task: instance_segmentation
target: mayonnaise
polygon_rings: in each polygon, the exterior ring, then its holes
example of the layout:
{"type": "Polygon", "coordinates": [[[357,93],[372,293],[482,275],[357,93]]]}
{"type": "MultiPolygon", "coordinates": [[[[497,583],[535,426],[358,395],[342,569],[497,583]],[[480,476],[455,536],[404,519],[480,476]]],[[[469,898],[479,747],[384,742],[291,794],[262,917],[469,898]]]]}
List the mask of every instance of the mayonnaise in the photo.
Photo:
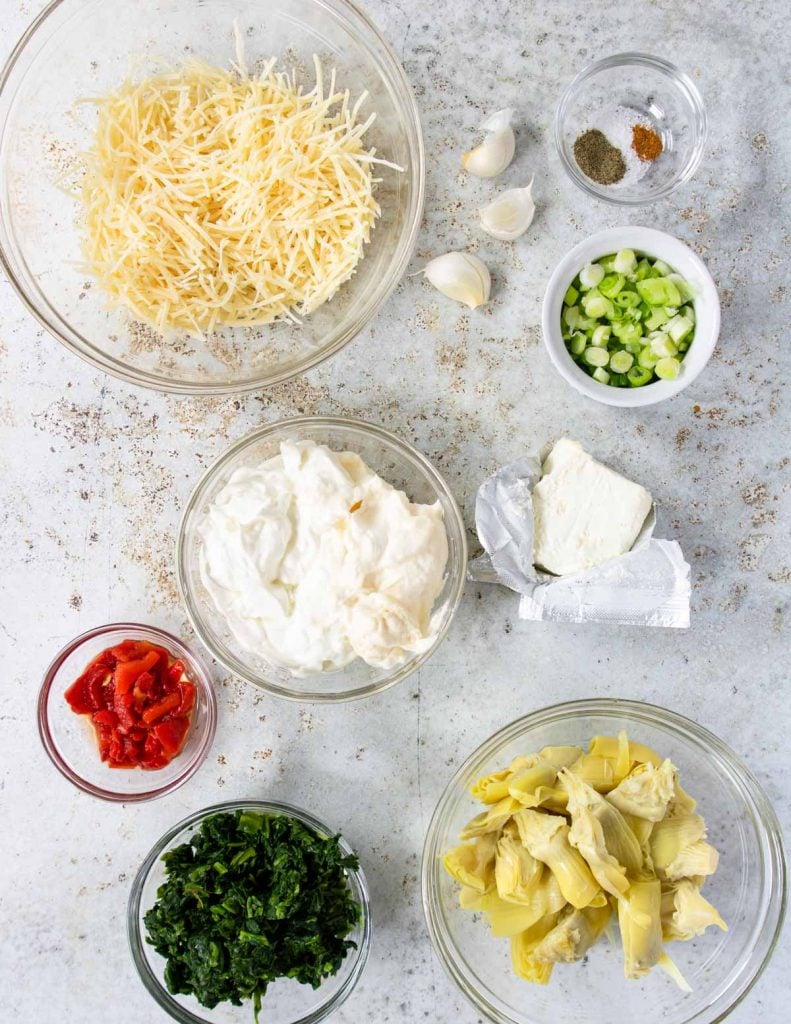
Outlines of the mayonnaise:
{"type": "Polygon", "coordinates": [[[387,669],[428,648],[437,636],[430,612],[441,589],[449,550],[441,506],[415,504],[375,473],[353,452],[338,452],[310,441],[281,443],[280,454],[256,466],[237,469],[216,496],[199,528],[201,580],[239,643],[247,650],[299,676],[338,669],[360,656],[371,666],[387,669]]]}

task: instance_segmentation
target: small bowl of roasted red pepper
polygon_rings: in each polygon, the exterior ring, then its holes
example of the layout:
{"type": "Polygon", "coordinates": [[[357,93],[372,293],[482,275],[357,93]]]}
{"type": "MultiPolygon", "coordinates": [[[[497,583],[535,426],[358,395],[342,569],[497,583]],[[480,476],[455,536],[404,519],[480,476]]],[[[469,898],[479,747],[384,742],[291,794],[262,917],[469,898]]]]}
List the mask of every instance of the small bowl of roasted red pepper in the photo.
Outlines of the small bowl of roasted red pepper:
{"type": "Polygon", "coordinates": [[[39,730],[45,749],[60,772],[81,790],[104,799],[127,802],[153,799],[174,790],[192,776],[208,754],[216,728],[216,700],[211,678],[200,661],[181,640],[158,628],[132,623],[115,623],[96,628],[77,637],[60,651],[46,671],[38,703],[39,730]]]}

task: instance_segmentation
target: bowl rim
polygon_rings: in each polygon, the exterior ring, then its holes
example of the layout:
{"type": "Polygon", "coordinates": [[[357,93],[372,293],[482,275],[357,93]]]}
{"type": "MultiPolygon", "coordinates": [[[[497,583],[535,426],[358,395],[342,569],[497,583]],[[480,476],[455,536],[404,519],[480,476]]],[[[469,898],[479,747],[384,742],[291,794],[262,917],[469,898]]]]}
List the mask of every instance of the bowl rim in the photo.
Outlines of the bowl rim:
{"type": "Polygon", "coordinates": [[[433,949],[447,975],[476,1010],[495,1024],[529,1024],[529,1016],[518,1020],[490,1003],[467,979],[446,944],[446,931],[436,905],[435,881],[442,851],[438,849],[440,824],[454,793],[482,768],[498,749],[515,739],[528,729],[581,716],[605,715],[654,727],[658,722],[687,741],[692,740],[716,754],[732,771],[732,780],[745,798],[765,848],[762,852],[768,860],[771,896],[766,902],[766,915],[774,914],[774,926],[769,936],[762,929],[760,961],[741,972],[741,987],[723,1004],[723,997],[733,985],[733,978],[717,998],[718,1005],[714,1016],[705,1015],[714,1003],[686,1019],[685,1024],[720,1024],[751,990],[762,974],[773,954],[783,927],[787,904],[787,872],[781,827],[773,807],[761,784],[731,747],[705,727],[677,712],[651,703],[620,698],[604,697],[568,701],[537,709],[507,724],[478,745],[456,770],[444,789],[431,816],[422,852],[421,875],[421,894],[425,921],[433,949]]]}
{"type": "MultiPolygon", "coordinates": [[[[140,914],[143,889],[151,870],[163,852],[179,834],[214,814],[247,809],[284,816],[298,820],[324,836],[338,836],[339,845],[345,855],[357,854],[341,833],[330,828],[319,818],[295,805],[279,801],[241,798],[220,802],[192,813],[169,828],[150,850],[137,871],[131,887],[127,907],[127,937],[132,957],[140,979],[148,992],[162,1009],[181,1024],[205,1024],[205,1018],[197,1016],[180,1004],[164,987],[154,973],[144,952],[146,945],[140,925],[140,914]]],[[[346,869],[348,876],[353,877],[359,890],[362,921],[362,934],[358,947],[354,952],[356,959],[348,976],[336,993],[315,1010],[289,1024],[317,1024],[346,1001],[362,975],[370,951],[372,926],[369,891],[362,865],[356,869],[346,869]]]]}
{"type": "Polygon", "coordinates": [[[556,265],[545,289],[542,307],[542,334],[545,347],[556,370],[578,392],[600,403],[621,408],[637,408],[656,404],[679,394],[697,378],[708,363],[719,339],[721,314],[718,292],[711,274],[705,264],[689,245],[677,237],[661,230],[639,225],[630,225],[605,229],[588,236],[570,249],[556,265]],[[695,337],[682,363],[682,373],[674,380],[659,380],[639,388],[618,388],[596,381],[576,365],[567,350],[560,331],[562,297],[571,281],[583,264],[624,247],[630,247],[651,257],[665,259],[683,274],[685,267],[691,267],[702,285],[702,291],[693,301],[697,319],[695,337]]]}
{"type": "Polygon", "coordinates": [[[554,120],[554,134],[556,149],[564,169],[575,184],[589,195],[615,205],[629,207],[645,206],[669,196],[695,175],[701,163],[708,135],[708,123],[706,110],[701,94],[691,77],[671,62],[659,57],[639,51],[625,51],[595,61],[585,67],[572,79],[563,92],[557,107],[554,120]],[[671,79],[687,97],[694,112],[698,136],[687,162],[677,176],[666,185],[642,197],[620,195],[586,177],[567,156],[563,140],[563,128],[567,111],[578,89],[586,82],[602,71],[635,64],[659,72],[663,77],[671,79]]]}
{"type": "MultiPolygon", "coordinates": [[[[40,739],[48,756],[60,773],[79,789],[97,798],[112,802],[133,803],[156,799],[176,790],[190,779],[205,761],[214,740],[217,722],[217,701],[212,679],[201,658],[181,639],[161,628],[137,622],[112,622],[91,629],[80,634],[63,646],[50,663],[44,674],[37,702],[37,720],[40,739]],[[203,692],[207,701],[206,719],[200,745],[181,773],[168,783],[138,792],[121,792],[97,785],[84,778],[61,756],[50,727],[48,711],[48,700],[59,671],[68,657],[88,641],[112,633],[141,634],[186,658],[192,671],[192,680],[203,692]]],[[[156,772],[150,772],[152,779],[156,779],[156,772]]]]}
{"type": "MultiPolygon", "coordinates": [[[[386,690],[418,671],[444,641],[455,617],[465,587],[468,552],[465,524],[457,502],[448,484],[426,456],[413,446],[385,428],[360,419],[334,416],[307,415],[282,419],[255,429],[233,443],[201,474],[182,511],[176,541],[175,561],[177,585],[190,622],[196,634],[213,658],[235,675],[278,698],[306,703],[340,703],[361,699],[386,690]],[[436,491],[444,497],[452,513],[452,527],[460,546],[458,574],[447,600],[449,608],[446,622],[428,649],[404,663],[387,678],[352,690],[297,690],[275,683],[248,670],[244,664],[207,636],[189,582],[189,574],[186,562],[186,541],[187,527],[205,491],[225,466],[244,449],[282,431],[295,426],[307,426],[317,429],[343,428],[365,434],[395,448],[422,471],[436,491]]],[[[333,673],[315,675],[330,682],[333,673]]],[[[451,526],[445,522],[446,535],[451,536],[451,526]]]]}
{"type": "MultiPolygon", "coordinates": [[[[426,187],[426,154],[419,108],[409,79],[393,48],[354,0],[315,0],[317,7],[327,9],[332,16],[341,22],[355,40],[369,50],[375,50],[374,58],[399,96],[405,118],[404,127],[413,168],[411,176],[414,186],[405,220],[406,226],[392,260],[383,274],[373,299],[368,300],[360,314],[341,332],[332,345],[307,354],[297,365],[269,376],[259,374],[234,383],[197,383],[133,368],[122,360],[107,354],[69,325],[44,296],[39,296],[46,308],[40,308],[15,268],[15,261],[6,250],[6,232],[11,233],[0,217],[0,266],[24,308],[44,329],[66,348],[93,367],[129,384],[166,394],[212,396],[245,394],[287,382],[330,359],[352,342],[378,314],[401,280],[415,250],[424,211],[426,187]]],[[[7,99],[7,88],[21,57],[47,19],[64,4],[77,2],[87,7],[93,0],[51,0],[22,33],[0,71],[0,153],[4,148],[8,115],[14,98],[7,99]],[[5,115],[2,110],[7,100],[9,105],[5,115]]]]}

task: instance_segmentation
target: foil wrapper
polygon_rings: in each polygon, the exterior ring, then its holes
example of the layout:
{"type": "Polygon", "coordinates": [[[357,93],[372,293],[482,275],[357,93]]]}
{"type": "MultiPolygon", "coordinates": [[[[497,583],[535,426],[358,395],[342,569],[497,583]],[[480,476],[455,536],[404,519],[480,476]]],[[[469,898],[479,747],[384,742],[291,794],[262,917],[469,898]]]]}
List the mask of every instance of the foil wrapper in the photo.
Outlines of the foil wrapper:
{"type": "Polygon", "coordinates": [[[533,528],[532,489],[541,477],[541,457],[527,456],[497,471],[480,486],[476,501],[476,530],[486,554],[468,563],[468,579],[484,583],[499,583],[520,594],[519,615],[523,619],[580,623],[590,622],[687,628],[690,620],[690,569],[677,542],[653,538],[657,515],[652,508],[630,552],[591,569],[564,576],[555,576],[538,571],[533,565],[533,528]]]}

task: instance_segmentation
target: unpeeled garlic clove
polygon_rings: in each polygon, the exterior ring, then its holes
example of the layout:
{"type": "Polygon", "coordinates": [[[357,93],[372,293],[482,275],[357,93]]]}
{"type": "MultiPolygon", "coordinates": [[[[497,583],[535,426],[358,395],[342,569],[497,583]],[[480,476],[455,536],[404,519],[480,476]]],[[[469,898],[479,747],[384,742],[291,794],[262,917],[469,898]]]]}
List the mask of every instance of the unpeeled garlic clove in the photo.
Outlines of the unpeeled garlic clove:
{"type": "Polygon", "coordinates": [[[532,197],[533,178],[527,187],[507,190],[500,195],[491,203],[479,211],[483,229],[491,236],[500,240],[511,241],[521,236],[529,228],[535,213],[535,204],[532,197]]]}
{"type": "Polygon", "coordinates": [[[443,294],[464,304],[473,309],[487,302],[489,298],[491,286],[491,279],[487,266],[476,256],[462,252],[449,252],[430,261],[423,270],[429,282],[443,294]]]}
{"type": "Polygon", "coordinates": [[[484,142],[470,151],[463,154],[461,160],[463,167],[470,173],[479,177],[488,178],[496,176],[506,169],[511,162],[515,152],[515,136],[510,124],[513,114],[511,107],[494,113],[481,124],[480,129],[489,133],[484,142]]]}

